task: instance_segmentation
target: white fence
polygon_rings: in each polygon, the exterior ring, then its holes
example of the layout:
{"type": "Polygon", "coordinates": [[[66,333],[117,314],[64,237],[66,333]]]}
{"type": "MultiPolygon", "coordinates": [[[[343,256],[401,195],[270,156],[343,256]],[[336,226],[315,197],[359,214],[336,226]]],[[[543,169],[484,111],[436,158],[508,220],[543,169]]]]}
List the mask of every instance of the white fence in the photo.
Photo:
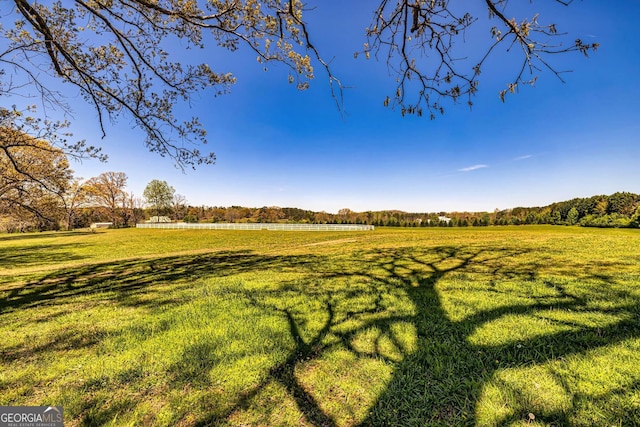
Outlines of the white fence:
{"type": "Polygon", "coordinates": [[[374,226],[370,225],[323,224],[298,224],[276,223],[145,223],[136,225],[137,228],[170,229],[195,229],[218,230],[249,230],[294,231],[365,231],[374,230],[374,226]]]}

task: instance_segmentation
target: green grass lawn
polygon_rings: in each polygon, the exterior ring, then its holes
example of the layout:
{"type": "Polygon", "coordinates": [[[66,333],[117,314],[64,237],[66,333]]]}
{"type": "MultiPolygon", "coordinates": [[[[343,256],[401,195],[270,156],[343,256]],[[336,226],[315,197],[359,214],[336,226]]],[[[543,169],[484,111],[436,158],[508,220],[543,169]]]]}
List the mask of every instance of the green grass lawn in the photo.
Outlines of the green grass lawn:
{"type": "Polygon", "coordinates": [[[541,226],[455,229],[378,229],[372,232],[309,232],[141,230],[0,235],[0,405],[63,405],[66,425],[255,426],[384,426],[515,425],[640,426],[640,231],[541,226]]]}

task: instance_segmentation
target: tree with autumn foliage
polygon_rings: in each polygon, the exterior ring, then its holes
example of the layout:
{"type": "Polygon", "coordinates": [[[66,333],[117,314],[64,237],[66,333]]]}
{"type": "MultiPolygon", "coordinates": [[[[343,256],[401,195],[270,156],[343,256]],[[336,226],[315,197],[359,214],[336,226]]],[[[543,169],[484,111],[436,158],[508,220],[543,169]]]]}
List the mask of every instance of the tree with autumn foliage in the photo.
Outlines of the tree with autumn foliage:
{"type": "Polygon", "coordinates": [[[116,172],[110,171],[101,174],[88,180],[85,185],[85,190],[91,200],[90,204],[95,208],[100,208],[105,211],[115,227],[126,225],[128,216],[128,203],[130,196],[125,190],[127,185],[128,177],[124,172],[116,172]]]}
{"type": "Polygon", "coordinates": [[[62,199],[71,185],[72,175],[67,158],[62,150],[52,146],[47,140],[37,139],[10,127],[0,126],[0,213],[20,219],[28,223],[34,224],[39,230],[50,229],[57,229],[64,214],[62,199]]]}

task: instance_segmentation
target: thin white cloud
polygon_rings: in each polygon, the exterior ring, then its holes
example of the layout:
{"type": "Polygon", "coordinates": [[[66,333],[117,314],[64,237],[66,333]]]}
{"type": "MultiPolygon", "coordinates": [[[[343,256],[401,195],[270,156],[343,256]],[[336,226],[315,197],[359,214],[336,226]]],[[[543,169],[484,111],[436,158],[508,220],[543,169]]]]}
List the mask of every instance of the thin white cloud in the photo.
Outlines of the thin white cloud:
{"type": "Polygon", "coordinates": [[[484,168],[488,168],[490,166],[483,164],[478,164],[476,165],[475,165],[463,168],[462,169],[458,169],[459,172],[468,172],[484,168]]]}
{"type": "Polygon", "coordinates": [[[513,159],[515,161],[519,161],[527,159],[533,157],[533,155],[522,155],[524,156],[520,156],[513,159]]]}

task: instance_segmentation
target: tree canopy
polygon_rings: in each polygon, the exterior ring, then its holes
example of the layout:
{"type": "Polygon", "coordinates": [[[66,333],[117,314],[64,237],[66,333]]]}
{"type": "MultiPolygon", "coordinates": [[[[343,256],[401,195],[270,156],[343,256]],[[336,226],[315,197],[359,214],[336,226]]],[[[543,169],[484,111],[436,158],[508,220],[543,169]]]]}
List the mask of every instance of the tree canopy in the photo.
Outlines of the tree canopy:
{"type": "Polygon", "coordinates": [[[41,224],[41,228],[48,228],[48,224],[55,225],[57,213],[61,205],[61,199],[68,189],[72,175],[66,155],[59,148],[53,147],[48,141],[35,139],[28,135],[14,129],[0,126],[0,184],[0,214],[4,213],[19,217],[32,219],[41,224]]]}
{"type": "Polygon", "coordinates": [[[129,194],[125,190],[128,178],[124,172],[116,172],[110,171],[101,174],[88,180],[85,184],[85,190],[93,204],[103,207],[108,213],[111,222],[116,226],[120,226],[120,212],[126,205],[129,198],[129,194]]]}
{"type": "MultiPolygon", "coordinates": [[[[181,60],[182,52],[171,51],[172,42],[179,39],[184,47],[196,49],[212,45],[232,51],[242,48],[253,50],[261,63],[276,61],[289,67],[289,81],[305,90],[318,64],[328,76],[335,98],[340,100],[342,84],[324,58],[332,52],[318,52],[305,18],[313,11],[312,4],[303,4],[301,0],[157,0],[124,0],[120,1],[94,0],[57,1],[44,3],[25,0],[13,0],[15,24],[3,26],[0,48],[0,95],[33,93],[34,88],[44,107],[65,108],[64,95],[51,88],[49,74],[73,86],[98,113],[98,123],[104,134],[105,122],[124,116],[145,132],[148,150],[173,158],[180,167],[214,163],[215,154],[200,152],[200,145],[207,142],[206,132],[197,117],[187,118],[174,116],[174,107],[204,89],[220,94],[226,93],[236,81],[227,64],[191,63],[181,60]]],[[[463,98],[471,105],[483,69],[499,45],[517,53],[517,71],[499,95],[515,92],[519,85],[533,81],[538,70],[547,68],[560,77],[549,58],[557,54],[575,51],[586,54],[597,47],[560,32],[555,24],[538,15],[513,17],[509,0],[478,0],[490,17],[486,34],[490,44],[472,64],[458,59],[453,46],[465,40],[465,33],[479,20],[469,12],[469,3],[449,0],[379,0],[366,13],[372,13],[372,23],[364,30],[364,49],[360,54],[386,62],[398,86],[384,100],[384,104],[396,108],[403,114],[433,115],[444,111],[445,101],[463,98]]],[[[76,155],[99,155],[94,148],[58,141],[66,151],[76,155]]],[[[567,6],[571,0],[549,0],[567,6]]]]}
{"type": "Polygon", "coordinates": [[[143,192],[143,196],[147,204],[155,211],[157,221],[161,213],[165,210],[171,208],[173,201],[174,201],[175,189],[165,181],[154,179],[148,183],[143,192]]]}

